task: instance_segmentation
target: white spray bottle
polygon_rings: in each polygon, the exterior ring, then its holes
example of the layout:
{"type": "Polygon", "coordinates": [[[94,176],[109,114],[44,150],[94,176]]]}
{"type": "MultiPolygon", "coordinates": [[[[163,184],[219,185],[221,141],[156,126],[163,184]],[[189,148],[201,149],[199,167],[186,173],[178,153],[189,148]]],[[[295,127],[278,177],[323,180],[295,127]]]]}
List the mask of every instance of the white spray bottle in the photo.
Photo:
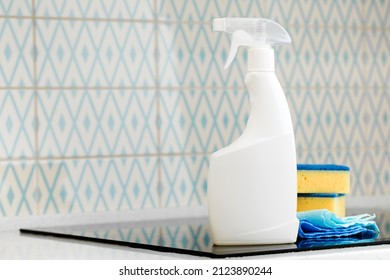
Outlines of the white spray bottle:
{"type": "Polygon", "coordinates": [[[242,135],[230,145],[212,154],[210,160],[208,180],[208,198],[209,220],[213,242],[217,245],[264,244],[291,243],[296,242],[299,222],[296,216],[297,198],[297,169],[294,134],[289,107],[281,86],[275,74],[274,50],[271,46],[290,43],[291,38],[284,28],[275,22],[267,19],[259,18],[222,18],[213,20],[213,31],[232,33],[231,47],[225,70],[233,60],[239,47],[244,46],[248,48],[248,71],[245,78],[245,83],[249,92],[251,110],[247,125],[242,135]]]}

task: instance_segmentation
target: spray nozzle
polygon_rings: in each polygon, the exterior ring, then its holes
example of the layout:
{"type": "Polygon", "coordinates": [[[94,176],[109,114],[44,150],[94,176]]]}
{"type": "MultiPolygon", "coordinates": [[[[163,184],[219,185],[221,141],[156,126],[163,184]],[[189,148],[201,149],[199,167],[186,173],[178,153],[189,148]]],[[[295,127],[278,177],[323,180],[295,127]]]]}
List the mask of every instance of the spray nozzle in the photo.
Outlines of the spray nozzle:
{"type": "Polygon", "coordinates": [[[231,64],[240,46],[245,46],[253,48],[268,48],[277,45],[291,43],[291,38],[285,29],[280,25],[272,20],[261,18],[219,18],[213,20],[213,30],[223,32],[232,33],[232,40],[229,55],[225,67],[225,69],[231,64]]]}

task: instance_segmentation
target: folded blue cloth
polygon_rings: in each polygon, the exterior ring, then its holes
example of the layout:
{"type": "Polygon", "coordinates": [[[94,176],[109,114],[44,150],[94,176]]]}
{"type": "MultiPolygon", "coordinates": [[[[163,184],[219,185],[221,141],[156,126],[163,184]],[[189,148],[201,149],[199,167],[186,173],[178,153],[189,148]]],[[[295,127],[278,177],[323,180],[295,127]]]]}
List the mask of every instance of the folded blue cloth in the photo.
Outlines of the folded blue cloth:
{"type": "Polygon", "coordinates": [[[375,220],[375,214],[370,215],[366,214],[341,218],[328,210],[322,209],[324,210],[315,210],[302,212],[298,212],[297,216],[300,221],[300,225],[298,233],[298,238],[303,239],[333,238],[338,238],[343,237],[363,239],[372,239],[378,237],[379,229],[376,224],[375,220]]]}

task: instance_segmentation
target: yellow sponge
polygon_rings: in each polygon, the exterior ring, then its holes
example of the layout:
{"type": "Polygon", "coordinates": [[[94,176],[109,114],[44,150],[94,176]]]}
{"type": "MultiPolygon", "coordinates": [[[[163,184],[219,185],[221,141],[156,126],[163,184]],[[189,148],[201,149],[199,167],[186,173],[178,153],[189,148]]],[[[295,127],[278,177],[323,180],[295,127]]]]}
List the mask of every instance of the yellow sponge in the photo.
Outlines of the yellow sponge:
{"type": "Polygon", "coordinates": [[[298,164],[297,179],[298,177],[298,193],[341,193],[345,194],[350,192],[350,174],[349,167],[345,166],[325,164],[326,165],[308,164],[298,164]]]}
{"type": "Polygon", "coordinates": [[[345,217],[345,194],[298,194],[297,209],[298,212],[305,211],[321,209],[327,209],[332,212],[341,217],[345,217]]]}

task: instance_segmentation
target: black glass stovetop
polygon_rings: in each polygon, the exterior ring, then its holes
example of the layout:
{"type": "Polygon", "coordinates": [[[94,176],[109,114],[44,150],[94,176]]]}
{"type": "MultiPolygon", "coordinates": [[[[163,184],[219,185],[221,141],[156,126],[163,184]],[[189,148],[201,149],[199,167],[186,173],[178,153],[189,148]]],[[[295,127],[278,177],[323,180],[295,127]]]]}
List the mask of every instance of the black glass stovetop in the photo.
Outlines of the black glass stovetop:
{"type": "Polygon", "coordinates": [[[348,214],[373,213],[377,214],[376,221],[381,231],[377,238],[368,240],[360,239],[349,239],[345,238],[333,239],[322,239],[321,241],[299,240],[293,244],[263,245],[237,246],[216,246],[212,244],[207,218],[197,218],[125,223],[99,224],[91,225],[21,229],[21,234],[34,234],[44,236],[50,236],[68,239],[88,241],[125,246],[133,248],[139,248],[161,252],[167,252],[215,258],[238,257],[304,251],[363,246],[371,246],[385,244],[390,244],[390,212],[370,211],[361,211],[356,213],[349,212],[348,214]]]}

